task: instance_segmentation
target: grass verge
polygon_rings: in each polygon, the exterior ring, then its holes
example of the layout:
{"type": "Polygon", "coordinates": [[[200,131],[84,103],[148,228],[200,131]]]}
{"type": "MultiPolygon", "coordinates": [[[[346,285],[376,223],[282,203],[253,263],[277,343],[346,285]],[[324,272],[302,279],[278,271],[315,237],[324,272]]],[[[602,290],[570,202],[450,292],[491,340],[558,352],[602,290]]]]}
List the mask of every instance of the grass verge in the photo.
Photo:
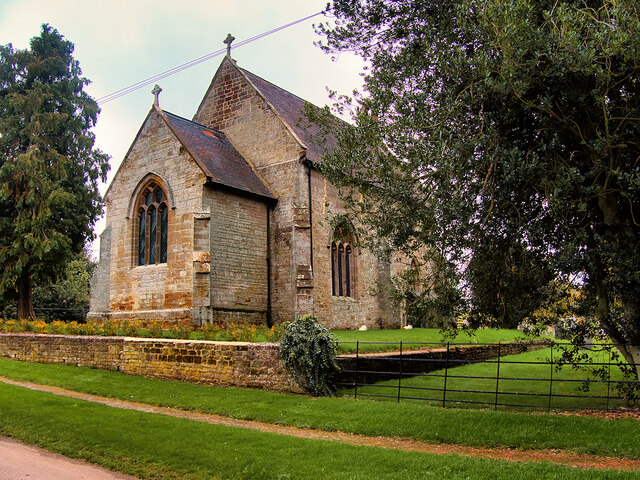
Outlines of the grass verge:
{"type": "Polygon", "coordinates": [[[310,440],[223,426],[206,424],[154,414],[129,411],[7,385],[0,385],[0,433],[70,456],[83,459],[145,479],[192,479],[215,478],[252,479],[332,479],[336,478],[419,479],[432,477],[457,479],[484,478],[503,479],[578,478],[607,479],[640,478],[638,473],[586,470],[541,463],[514,463],[449,455],[442,456],[370,447],[362,447],[318,440],[310,440]]]}
{"type": "Polygon", "coordinates": [[[562,449],[581,453],[615,457],[640,458],[640,438],[637,434],[640,421],[632,419],[610,420],[586,417],[522,414],[516,413],[439,408],[405,403],[358,401],[342,398],[312,398],[254,390],[232,389],[158,380],[87,368],[45,364],[33,364],[0,358],[0,375],[17,380],[57,386],[77,391],[138,402],[218,414],[234,418],[257,420],[270,423],[375,436],[385,436],[414,439],[434,443],[448,443],[473,446],[550,449],[562,449]]]}

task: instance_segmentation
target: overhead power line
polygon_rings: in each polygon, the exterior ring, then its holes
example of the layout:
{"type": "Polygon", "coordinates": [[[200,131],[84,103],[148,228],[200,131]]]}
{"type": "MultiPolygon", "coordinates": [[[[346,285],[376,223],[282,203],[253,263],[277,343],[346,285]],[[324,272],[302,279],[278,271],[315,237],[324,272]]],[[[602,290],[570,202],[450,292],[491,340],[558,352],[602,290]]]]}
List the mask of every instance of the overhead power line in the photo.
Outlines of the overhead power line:
{"type": "MultiPolygon", "coordinates": [[[[121,97],[160,80],[176,74],[201,63],[225,53],[227,48],[223,48],[190,61],[135,83],[97,99],[97,103],[101,105],[121,97]]],[[[322,14],[324,12],[318,12],[297,20],[238,42],[232,48],[237,48],[248,44],[265,37],[322,14]]]]}

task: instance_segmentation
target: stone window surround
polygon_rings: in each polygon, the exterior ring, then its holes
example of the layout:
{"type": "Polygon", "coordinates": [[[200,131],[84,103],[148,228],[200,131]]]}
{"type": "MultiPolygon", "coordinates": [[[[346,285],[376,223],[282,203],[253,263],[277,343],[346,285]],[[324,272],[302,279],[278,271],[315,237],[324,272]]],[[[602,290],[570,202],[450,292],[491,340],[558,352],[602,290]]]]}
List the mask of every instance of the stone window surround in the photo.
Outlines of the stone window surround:
{"type": "Polygon", "coordinates": [[[345,229],[337,225],[332,233],[332,240],[329,246],[329,250],[331,269],[332,298],[357,298],[357,293],[358,249],[354,246],[355,239],[351,228],[345,229]]]}
{"type": "MultiPolygon", "coordinates": [[[[167,210],[166,226],[168,230],[168,211],[175,209],[175,204],[173,200],[173,194],[169,185],[161,176],[153,172],[149,172],[140,181],[131,195],[127,218],[131,224],[131,238],[132,242],[131,267],[154,267],[166,265],[166,257],[163,262],[159,257],[152,264],[149,260],[149,254],[145,252],[145,260],[142,264],[139,261],[139,231],[140,227],[139,218],[141,208],[146,209],[144,205],[144,196],[151,184],[155,184],[163,192],[162,201],[153,203],[158,210],[161,205],[165,206],[167,210]]],[[[157,245],[156,257],[160,256],[161,245],[157,245]]],[[[145,226],[146,235],[148,236],[149,221],[147,220],[145,226]]],[[[145,244],[145,251],[149,248],[150,242],[148,238],[145,244]]],[[[160,231],[160,218],[157,218],[157,230],[160,231]]],[[[167,231],[167,247],[166,254],[168,258],[168,240],[169,234],[167,231]]],[[[160,242],[160,235],[158,235],[156,241],[160,242]]]]}

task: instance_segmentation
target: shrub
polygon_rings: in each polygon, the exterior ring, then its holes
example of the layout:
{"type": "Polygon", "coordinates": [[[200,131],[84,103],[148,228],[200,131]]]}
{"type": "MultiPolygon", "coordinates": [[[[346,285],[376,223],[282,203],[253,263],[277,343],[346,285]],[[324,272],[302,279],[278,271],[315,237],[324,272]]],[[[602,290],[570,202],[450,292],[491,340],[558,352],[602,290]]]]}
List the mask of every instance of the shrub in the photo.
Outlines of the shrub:
{"type": "Polygon", "coordinates": [[[171,332],[174,338],[183,339],[189,339],[193,331],[193,327],[191,325],[178,323],[174,327],[171,332]]]}
{"type": "Polygon", "coordinates": [[[254,342],[256,339],[257,329],[255,325],[249,324],[238,323],[232,325],[228,330],[229,336],[231,341],[246,342],[254,342]]]}
{"type": "Polygon", "coordinates": [[[279,342],[282,338],[286,330],[284,325],[275,325],[270,328],[264,328],[263,334],[267,342],[274,343],[279,342]]]}
{"type": "Polygon", "coordinates": [[[159,338],[159,339],[163,338],[163,328],[161,323],[157,321],[153,321],[149,326],[148,329],[148,333],[151,338],[159,338]]]}
{"type": "Polygon", "coordinates": [[[138,327],[134,324],[133,324],[128,321],[124,321],[121,325],[121,329],[123,330],[125,336],[132,337],[137,337],[138,335],[138,327]]]}
{"type": "Polygon", "coordinates": [[[203,327],[203,331],[205,340],[216,340],[218,334],[221,329],[221,327],[217,324],[207,324],[203,327]]]}
{"type": "Polygon", "coordinates": [[[109,319],[105,319],[102,323],[101,330],[101,334],[105,336],[115,336],[117,333],[119,326],[117,323],[109,319]]]}
{"type": "Polygon", "coordinates": [[[280,355],[286,369],[298,385],[306,392],[315,396],[329,396],[335,394],[335,375],[339,369],[336,359],[336,344],[332,336],[325,327],[318,323],[314,315],[306,315],[286,325],[286,330],[280,342],[280,355]]]}

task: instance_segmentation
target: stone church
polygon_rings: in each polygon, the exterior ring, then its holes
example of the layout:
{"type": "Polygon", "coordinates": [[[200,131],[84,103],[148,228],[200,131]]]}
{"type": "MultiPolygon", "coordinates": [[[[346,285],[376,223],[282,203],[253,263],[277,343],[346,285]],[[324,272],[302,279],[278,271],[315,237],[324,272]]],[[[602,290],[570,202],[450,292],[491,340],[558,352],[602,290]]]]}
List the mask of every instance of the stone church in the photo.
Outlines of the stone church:
{"type": "MultiPolygon", "coordinates": [[[[192,121],[162,110],[156,99],[106,193],[106,227],[101,236],[99,265],[92,281],[90,318],[138,321],[182,322],[198,325],[215,322],[247,322],[273,325],[311,312],[329,328],[387,327],[400,325],[400,317],[392,305],[389,293],[392,264],[359,247],[353,228],[345,218],[336,188],[325,180],[316,168],[324,147],[313,138],[319,127],[301,125],[305,101],[239,66],[228,54],[222,61],[192,121]]],[[[330,148],[335,139],[329,138],[324,145],[330,148]]]]}

